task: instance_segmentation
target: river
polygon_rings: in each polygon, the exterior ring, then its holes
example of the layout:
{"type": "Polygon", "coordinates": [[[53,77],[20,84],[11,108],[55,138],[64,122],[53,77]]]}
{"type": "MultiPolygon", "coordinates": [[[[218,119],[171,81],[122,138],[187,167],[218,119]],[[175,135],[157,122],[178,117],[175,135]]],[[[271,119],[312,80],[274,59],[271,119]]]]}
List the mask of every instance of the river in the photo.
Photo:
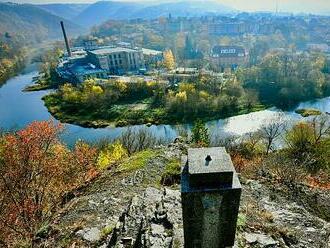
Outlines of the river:
{"type": "MultiPolygon", "coordinates": [[[[33,77],[38,74],[34,67],[31,67],[20,75],[9,79],[0,89],[0,128],[7,130],[22,128],[28,124],[36,120],[48,120],[52,118],[41,99],[48,91],[30,92],[23,92],[22,89],[27,85],[31,84],[33,77]]],[[[261,126],[270,122],[280,111],[275,108],[271,108],[266,110],[209,122],[207,124],[212,136],[216,136],[243,135],[247,133],[257,131],[261,126]]],[[[117,138],[127,127],[120,128],[110,127],[97,129],[80,127],[75,125],[66,124],[64,133],[62,136],[63,141],[69,145],[73,144],[80,139],[90,141],[94,141],[105,138],[117,138]]],[[[177,130],[176,126],[170,125],[154,125],[147,128],[157,136],[170,140],[174,139],[177,135],[177,130]]],[[[330,97],[302,103],[297,108],[316,108],[324,112],[330,112],[330,97]]],[[[285,117],[289,122],[293,123],[303,119],[300,115],[292,111],[284,113],[285,117]]],[[[192,125],[184,125],[185,129],[189,129],[192,125]]],[[[133,128],[145,127],[140,125],[133,128]]]]}

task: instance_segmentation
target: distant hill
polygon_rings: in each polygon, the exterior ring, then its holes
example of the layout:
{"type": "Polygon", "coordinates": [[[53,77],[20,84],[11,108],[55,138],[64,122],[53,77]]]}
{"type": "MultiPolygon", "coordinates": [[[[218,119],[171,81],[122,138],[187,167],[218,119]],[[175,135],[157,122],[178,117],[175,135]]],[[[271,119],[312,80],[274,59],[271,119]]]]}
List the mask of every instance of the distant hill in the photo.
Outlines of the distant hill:
{"type": "Polygon", "coordinates": [[[202,16],[208,14],[222,14],[236,11],[234,9],[221,4],[214,1],[181,1],[179,2],[165,3],[144,8],[137,12],[133,13],[132,17],[137,18],[143,18],[147,19],[152,18],[156,18],[162,16],[168,16],[170,13],[173,17],[184,16],[190,17],[195,16],[202,16]]]}
{"type": "Polygon", "coordinates": [[[90,5],[88,4],[41,4],[37,6],[53,14],[58,16],[69,20],[72,19],[76,17],[84,10],[90,5]]]}
{"type": "Polygon", "coordinates": [[[85,9],[75,18],[71,19],[74,22],[81,25],[90,27],[91,26],[100,24],[110,19],[117,20],[135,18],[139,18],[150,19],[168,15],[170,12],[172,16],[200,16],[208,14],[220,14],[232,12],[236,10],[211,0],[209,1],[183,1],[167,3],[153,4],[130,3],[126,2],[105,1],[101,1],[90,5],[85,9]]]}
{"type": "Polygon", "coordinates": [[[91,26],[95,25],[100,24],[110,19],[116,19],[114,20],[124,19],[128,19],[136,12],[142,9],[145,5],[134,3],[119,2],[109,1],[101,1],[90,5],[75,18],[71,19],[76,23],[85,26],[91,26]]]}
{"type": "Polygon", "coordinates": [[[78,34],[90,27],[100,24],[110,19],[117,20],[136,18],[150,19],[157,18],[161,16],[167,16],[171,13],[172,17],[181,16],[200,16],[210,14],[221,14],[235,11],[235,10],[211,0],[209,1],[183,1],[167,3],[135,3],[112,1],[102,1],[91,4],[42,4],[36,5],[28,4],[0,3],[0,33],[17,33],[23,36],[29,37],[35,37],[39,40],[46,38],[57,38],[61,36],[61,30],[59,24],[61,20],[65,21],[67,30],[70,35],[78,34]]]}
{"type": "Polygon", "coordinates": [[[54,15],[34,5],[28,4],[0,3],[0,33],[18,34],[22,37],[27,40],[36,41],[40,41],[44,39],[51,38],[58,38],[62,36],[60,25],[60,21],[64,21],[68,32],[71,35],[80,34],[83,30],[83,28],[65,19],[54,15]]]}

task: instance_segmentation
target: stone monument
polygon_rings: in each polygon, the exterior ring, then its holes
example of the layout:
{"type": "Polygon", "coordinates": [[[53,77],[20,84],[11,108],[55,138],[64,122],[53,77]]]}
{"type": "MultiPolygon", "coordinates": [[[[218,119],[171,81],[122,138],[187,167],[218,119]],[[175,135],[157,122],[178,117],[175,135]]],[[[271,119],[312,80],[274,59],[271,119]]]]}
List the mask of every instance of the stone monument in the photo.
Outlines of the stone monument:
{"type": "Polygon", "coordinates": [[[223,147],[215,147],[213,148],[198,148],[188,149],[188,155],[182,158],[184,165],[182,172],[181,191],[183,214],[184,238],[185,248],[222,248],[234,246],[237,219],[241,193],[241,186],[229,155],[223,147]]]}

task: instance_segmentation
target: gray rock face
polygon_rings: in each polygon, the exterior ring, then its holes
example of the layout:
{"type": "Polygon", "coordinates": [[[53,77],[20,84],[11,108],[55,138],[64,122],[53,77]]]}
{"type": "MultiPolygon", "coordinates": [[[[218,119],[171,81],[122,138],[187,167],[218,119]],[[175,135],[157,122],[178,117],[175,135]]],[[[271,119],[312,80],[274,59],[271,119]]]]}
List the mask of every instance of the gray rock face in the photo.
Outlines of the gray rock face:
{"type": "MultiPolygon", "coordinates": [[[[134,246],[150,248],[176,248],[183,247],[183,226],[180,191],[169,189],[158,189],[151,187],[147,187],[143,192],[132,197],[129,203],[126,207],[121,206],[115,213],[109,212],[108,219],[96,218],[94,224],[89,225],[75,233],[77,236],[91,244],[97,244],[101,247],[134,247],[134,246]],[[106,237],[102,237],[102,230],[105,226],[113,226],[112,231],[106,237]],[[99,226],[100,222],[105,224],[99,226]]],[[[243,189],[241,208],[244,209],[246,204],[250,204],[252,200],[258,203],[257,209],[250,209],[250,214],[256,214],[256,211],[265,211],[270,214],[273,220],[269,223],[259,223],[268,227],[267,229],[251,230],[249,226],[237,233],[235,248],[252,247],[259,247],[270,248],[274,247],[313,248],[330,248],[330,223],[317,217],[295,202],[288,200],[277,194],[275,200],[272,196],[272,191],[266,186],[256,181],[248,181],[246,185],[243,185],[243,189]],[[273,230],[282,230],[278,234],[274,236],[273,230]],[[268,229],[272,231],[268,233],[268,229]]],[[[117,201],[115,197],[111,198],[106,198],[98,197],[103,201],[88,201],[87,206],[95,211],[103,204],[106,205],[117,201]]]]}
{"type": "MultiPolygon", "coordinates": [[[[257,203],[256,209],[252,210],[257,213],[257,211],[267,213],[271,217],[271,221],[268,223],[259,223],[267,227],[266,230],[260,230],[260,233],[252,232],[243,233],[244,244],[248,247],[286,247],[301,248],[305,247],[312,248],[326,247],[327,240],[330,236],[330,223],[314,215],[303,206],[299,205],[297,202],[289,200],[279,194],[274,195],[274,192],[266,186],[256,181],[249,180],[244,187],[244,190],[242,195],[244,199],[241,209],[246,205],[250,204],[251,200],[257,203]],[[271,234],[266,233],[267,229],[273,230],[271,234]],[[273,237],[274,233],[277,233],[277,237],[273,237]]],[[[328,202],[322,204],[330,204],[328,202]]]]}
{"type": "Polygon", "coordinates": [[[264,234],[249,233],[245,233],[245,239],[247,244],[258,244],[262,247],[276,247],[276,246],[278,243],[271,237],[264,234]]]}
{"type": "Polygon", "coordinates": [[[160,190],[153,188],[147,188],[143,195],[134,197],[128,207],[122,213],[114,229],[107,239],[107,247],[140,247],[163,248],[171,248],[174,242],[178,245],[175,247],[181,247],[182,235],[182,228],[178,225],[182,220],[182,214],[181,210],[180,195],[179,191],[176,191],[168,189],[160,190]]]}
{"type": "Polygon", "coordinates": [[[77,233],[76,234],[80,236],[85,240],[90,242],[94,242],[99,240],[100,238],[100,231],[97,227],[93,227],[91,228],[87,228],[77,231],[77,233]]]}

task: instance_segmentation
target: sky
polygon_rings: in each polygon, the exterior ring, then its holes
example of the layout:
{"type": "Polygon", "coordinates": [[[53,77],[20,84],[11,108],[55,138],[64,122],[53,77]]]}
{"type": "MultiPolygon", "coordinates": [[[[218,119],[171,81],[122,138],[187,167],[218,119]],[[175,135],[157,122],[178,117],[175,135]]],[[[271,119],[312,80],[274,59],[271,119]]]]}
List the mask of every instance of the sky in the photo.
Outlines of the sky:
{"type": "MultiPolygon", "coordinates": [[[[276,5],[278,6],[278,10],[284,12],[292,12],[297,13],[301,12],[312,13],[325,13],[330,14],[330,0],[215,0],[221,3],[242,11],[276,11],[276,5]],[[275,3],[278,2],[278,4],[275,3]]],[[[66,2],[75,3],[89,3],[96,2],[96,0],[0,0],[1,1],[9,1],[21,3],[68,3],[66,2]]],[[[169,0],[116,0],[114,1],[145,2],[150,2],[154,3],[165,2],[169,2],[169,0]]]]}

